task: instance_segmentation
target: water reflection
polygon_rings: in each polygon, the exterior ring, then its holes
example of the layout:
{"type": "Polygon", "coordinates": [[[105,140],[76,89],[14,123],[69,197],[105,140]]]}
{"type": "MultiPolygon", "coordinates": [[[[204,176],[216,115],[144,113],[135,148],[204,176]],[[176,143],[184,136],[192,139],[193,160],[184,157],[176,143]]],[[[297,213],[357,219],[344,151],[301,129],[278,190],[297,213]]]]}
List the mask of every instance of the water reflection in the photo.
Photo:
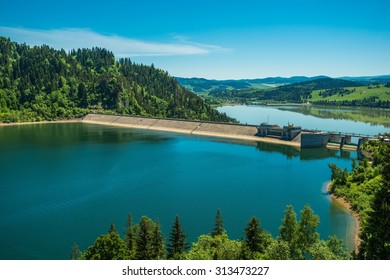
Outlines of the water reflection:
{"type": "Polygon", "coordinates": [[[256,147],[259,151],[271,153],[280,153],[286,156],[287,159],[291,159],[294,157],[300,157],[300,160],[316,160],[330,158],[349,159],[356,158],[356,152],[351,151],[334,149],[322,148],[307,148],[303,149],[295,147],[284,145],[280,145],[258,142],[256,147]]]}
{"type": "Polygon", "coordinates": [[[132,142],[137,142],[152,143],[172,140],[173,136],[168,134],[149,132],[151,131],[132,129],[119,127],[99,126],[99,129],[96,129],[96,125],[90,124],[74,123],[70,123],[66,125],[59,123],[51,124],[39,124],[19,126],[0,127],[0,141],[4,146],[18,141],[22,138],[32,146],[57,147],[75,145],[79,145],[80,143],[99,144],[99,143],[120,145],[132,142]]]}
{"type": "Polygon", "coordinates": [[[353,216],[349,214],[351,212],[336,202],[332,201],[329,210],[330,214],[329,225],[332,231],[342,238],[346,242],[346,246],[349,251],[353,251],[355,248],[355,238],[356,222],[353,216]],[[346,212],[349,215],[345,215],[346,212]],[[342,228],[344,230],[339,230],[342,228]]]}
{"type": "Polygon", "coordinates": [[[235,106],[229,106],[217,107],[218,111],[225,113],[229,116],[235,118],[242,123],[254,124],[258,124],[262,122],[267,122],[281,126],[289,124],[294,124],[300,126],[305,129],[311,129],[325,131],[329,131],[346,132],[367,135],[375,135],[389,131],[390,125],[390,110],[386,109],[370,108],[370,109],[315,106],[258,106],[237,105],[235,106]]]}
{"type": "Polygon", "coordinates": [[[286,157],[287,159],[291,159],[294,157],[300,156],[301,150],[300,152],[301,149],[296,147],[285,145],[280,145],[267,143],[261,142],[257,142],[257,149],[263,152],[274,153],[280,153],[287,156],[286,157]]]}
{"type": "Polygon", "coordinates": [[[285,106],[275,107],[279,110],[300,113],[304,115],[308,115],[313,116],[324,119],[345,120],[349,120],[362,122],[372,124],[378,125],[382,125],[388,129],[390,126],[390,110],[379,108],[356,108],[340,107],[318,106],[305,105],[301,106],[285,106]]]}

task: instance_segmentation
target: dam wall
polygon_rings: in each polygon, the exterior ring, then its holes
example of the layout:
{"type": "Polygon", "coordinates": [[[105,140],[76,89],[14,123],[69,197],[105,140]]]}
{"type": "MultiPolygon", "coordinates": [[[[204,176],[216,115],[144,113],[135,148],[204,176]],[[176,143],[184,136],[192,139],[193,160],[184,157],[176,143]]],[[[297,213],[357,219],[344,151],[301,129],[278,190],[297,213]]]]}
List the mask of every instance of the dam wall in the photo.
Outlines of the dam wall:
{"type": "Polygon", "coordinates": [[[256,135],[258,131],[256,125],[247,125],[198,121],[171,119],[135,116],[131,116],[95,114],[89,114],[83,118],[82,122],[85,123],[118,126],[140,129],[156,130],[163,131],[196,135],[237,139],[252,141],[269,143],[300,147],[300,143],[265,137],[260,137],[256,135]]]}
{"type": "Polygon", "coordinates": [[[185,120],[176,119],[135,116],[96,114],[89,114],[81,121],[85,123],[105,125],[119,126],[131,128],[154,130],[205,136],[228,138],[252,141],[276,144],[304,148],[315,148],[324,147],[354,150],[358,149],[363,142],[368,140],[368,137],[359,136],[359,145],[351,144],[351,135],[345,134],[337,134],[329,132],[323,132],[303,130],[297,134],[294,134],[294,138],[290,139],[283,139],[283,133],[280,138],[273,135],[262,135],[261,130],[261,126],[213,122],[185,120]]]}
{"type": "Polygon", "coordinates": [[[301,136],[301,147],[304,148],[322,147],[326,147],[327,143],[329,142],[330,136],[329,134],[323,133],[302,133],[301,136]]]}

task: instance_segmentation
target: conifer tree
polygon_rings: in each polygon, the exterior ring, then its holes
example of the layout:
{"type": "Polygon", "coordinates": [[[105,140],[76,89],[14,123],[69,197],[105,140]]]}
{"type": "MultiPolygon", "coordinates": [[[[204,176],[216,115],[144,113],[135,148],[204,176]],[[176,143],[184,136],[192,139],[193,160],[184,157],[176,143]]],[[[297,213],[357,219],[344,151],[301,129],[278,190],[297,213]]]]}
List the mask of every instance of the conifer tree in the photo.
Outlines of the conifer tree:
{"type": "Polygon", "coordinates": [[[153,240],[153,233],[154,225],[153,221],[149,218],[145,216],[142,216],[139,225],[139,227],[136,238],[136,244],[137,248],[136,255],[136,259],[141,260],[152,260],[154,255],[153,240]]]}
{"type": "Polygon", "coordinates": [[[223,217],[222,217],[220,209],[218,209],[217,212],[215,219],[215,226],[211,232],[211,236],[214,237],[220,235],[222,235],[225,231],[225,229],[223,227],[223,217]]]}
{"type": "Polygon", "coordinates": [[[260,227],[260,221],[257,217],[253,216],[249,221],[246,228],[244,230],[246,238],[245,239],[244,244],[245,242],[245,247],[249,252],[249,256],[246,256],[253,260],[254,258],[256,253],[264,253],[267,246],[267,237],[264,231],[260,227]]]}
{"type": "Polygon", "coordinates": [[[298,227],[297,219],[296,214],[292,205],[288,205],[286,208],[284,217],[282,221],[282,224],[279,228],[280,238],[284,241],[285,241],[291,246],[296,238],[298,227]]]}
{"type": "Polygon", "coordinates": [[[165,248],[164,237],[161,230],[160,224],[158,219],[157,219],[154,225],[153,229],[152,242],[152,246],[153,250],[152,259],[156,259],[156,260],[160,259],[164,259],[166,257],[165,248]]]}
{"type": "Polygon", "coordinates": [[[112,223],[111,222],[110,227],[109,233],[114,232],[116,232],[116,228],[114,223],[112,223]]]}
{"type": "Polygon", "coordinates": [[[128,213],[127,226],[126,235],[125,240],[130,251],[132,256],[134,256],[136,252],[136,245],[135,230],[132,219],[132,216],[130,212],[128,213]]]}
{"type": "Polygon", "coordinates": [[[174,222],[171,228],[169,242],[167,245],[168,259],[176,259],[180,258],[180,255],[186,251],[189,247],[189,244],[185,241],[186,237],[181,225],[180,220],[178,215],[176,215],[174,222]]]}
{"type": "Polygon", "coordinates": [[[77,243],[74,243],[72,247],[72,251],[70,257],[71,260],[80,260],[81,258],[81,252],[77,243]]]}

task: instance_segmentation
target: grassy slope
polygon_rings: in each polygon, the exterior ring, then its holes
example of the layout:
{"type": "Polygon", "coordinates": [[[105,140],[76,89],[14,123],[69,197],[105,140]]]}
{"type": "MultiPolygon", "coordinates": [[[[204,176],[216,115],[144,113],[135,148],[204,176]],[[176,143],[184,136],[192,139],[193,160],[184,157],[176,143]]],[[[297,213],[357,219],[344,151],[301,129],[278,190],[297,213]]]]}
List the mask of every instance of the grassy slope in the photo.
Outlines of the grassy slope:
{"type": "Polygon", "coordinates": [[[336,119],[344,119],[380,125],[384,125],[386,127],[390,127],[390,109],[368,108],[358,108],[340,107],[339,109],[333,110],[334,107],[330,107],[333,109],[326,110],[327,106],[302,106],[292,111],[309,115],[327,119],[327,118],[336,119]]]}
{"type": "Polygon", "coordinates": [[[322,100],[335,101],[339,101],[362,100],[366,98],[372,97],[376,97],[383,101],[390,101],[390,88],[384,87],[384,85],[379,85],[379,89],[375,86],[371,86],[349,87],[344,88],[350,90],[356,89],[355,91],[349,94],[342,95],[338,94],[327,97],[321,97],[319,94],[321,90],[316,90],[312,92],[312,97],[308,101],[318,101],[322,100]]]}

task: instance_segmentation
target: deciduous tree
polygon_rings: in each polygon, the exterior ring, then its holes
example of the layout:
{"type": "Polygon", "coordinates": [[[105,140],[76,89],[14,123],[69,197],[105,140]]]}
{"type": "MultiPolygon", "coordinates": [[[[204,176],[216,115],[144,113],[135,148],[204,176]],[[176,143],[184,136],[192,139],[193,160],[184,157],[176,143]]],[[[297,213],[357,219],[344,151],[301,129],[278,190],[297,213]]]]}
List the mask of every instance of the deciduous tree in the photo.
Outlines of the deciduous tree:
{"type": "Polygon", "coordinates": [[[131,255],[129,250],[125,241],[120,238],[119,234],[115,231],[110,231],[108,234],[102,235],[96,239],[95,243],[91,246],[90,246],[82,257],[83,259],[90,260],[123,260],[130,259],[131,255]]]}
{"type": "Polygon", "coordinates": [[[390,259],[390,145],[383,143],[383,147],[381,147],[382,159],[382,167],[381,169],[382,183],[379,188],[375,193],[370,216],[368,217],[366,225],[364,225],[361,235],[362,242],[359,251],[359,258],[366,259],[372,259],[377,260],[390,259]]]}

